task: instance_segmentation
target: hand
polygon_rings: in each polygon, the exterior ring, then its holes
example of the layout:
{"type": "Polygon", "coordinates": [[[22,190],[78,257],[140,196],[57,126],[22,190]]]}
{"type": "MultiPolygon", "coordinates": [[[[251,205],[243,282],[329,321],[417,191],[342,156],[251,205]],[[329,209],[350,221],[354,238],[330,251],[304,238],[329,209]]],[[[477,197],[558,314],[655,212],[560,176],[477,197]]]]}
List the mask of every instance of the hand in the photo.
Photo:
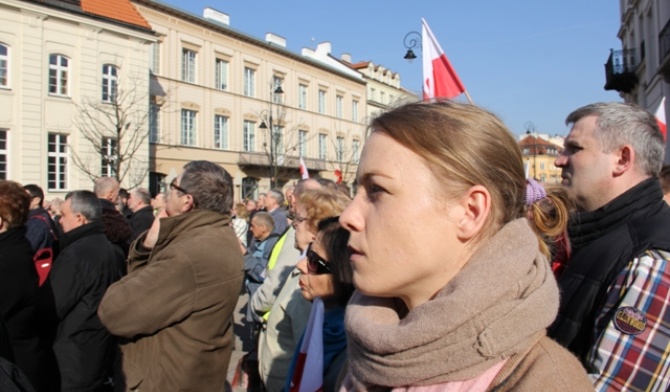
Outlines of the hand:
{"type": "Polygon", "coordinates": [[[143,242],[142,246],[148,249],[153,249],[158,239],[160,228],[160,219],[164,218],[168,216],[165,209],[161,209],[156,216],[154,221],[151,227],[147,233],[143,242]]]}
{"type": "Polygon", "coordinates": [[[243,255],[246,255],[247,251],[246,247],[244,246],[242,242],[238,240],[238,242],[240,246],[241,251],[243,255]]]}

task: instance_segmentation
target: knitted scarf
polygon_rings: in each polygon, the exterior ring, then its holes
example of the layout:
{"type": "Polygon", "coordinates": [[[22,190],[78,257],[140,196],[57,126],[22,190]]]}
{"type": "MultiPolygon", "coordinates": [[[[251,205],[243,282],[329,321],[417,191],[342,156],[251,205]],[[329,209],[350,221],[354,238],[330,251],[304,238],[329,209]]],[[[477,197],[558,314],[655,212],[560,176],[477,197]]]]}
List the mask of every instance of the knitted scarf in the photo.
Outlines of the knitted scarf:
{"type": "Polygon", "coordinates": [[[548,261],[539,253],[537,239],[525,219],[518,219],[507,224],[491,238],[482,243],[462,270],[431,300],[407,312],[396,299],[368,297],[356,291],[347,308],[345,323],[348,339],[349,378],[355,390],[374,390],[378,387],[416,386],[464,380],[475,377],[505,358],[524,353],[543,336],[557,314],[559,295],[548,261]]]}

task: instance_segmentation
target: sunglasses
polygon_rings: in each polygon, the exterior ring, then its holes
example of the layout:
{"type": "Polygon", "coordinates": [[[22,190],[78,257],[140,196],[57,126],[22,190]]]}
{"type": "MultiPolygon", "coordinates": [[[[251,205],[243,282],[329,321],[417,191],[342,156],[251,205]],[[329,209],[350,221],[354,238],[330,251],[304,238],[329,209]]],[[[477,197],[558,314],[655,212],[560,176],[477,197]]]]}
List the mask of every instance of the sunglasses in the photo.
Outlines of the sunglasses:
{"type": "Polygon", "coordinates": [[[322,258],[322,257],[312,250],[312,243],[310,243],[308,247],[306,255],[308,263],[308,273],[316,275],[333,273],[331,269],[328,265],[328,261],[322,258]]]}

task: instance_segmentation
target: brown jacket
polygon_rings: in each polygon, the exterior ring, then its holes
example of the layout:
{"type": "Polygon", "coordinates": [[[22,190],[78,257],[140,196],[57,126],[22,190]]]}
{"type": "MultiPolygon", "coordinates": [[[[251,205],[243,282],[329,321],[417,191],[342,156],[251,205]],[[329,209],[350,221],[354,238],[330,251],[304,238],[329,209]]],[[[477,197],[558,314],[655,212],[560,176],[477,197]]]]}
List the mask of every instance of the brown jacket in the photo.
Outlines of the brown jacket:
{"type": "Polygon", "coordinates": [[[196,210],[178,216],[160,219],[161,226],[157,243],[152,252],[140,246],[146,234],[142,235],[131,245],[128,275],[108,289],[98,309],[99,318],[111,333],[130,340],[121,345],[126,390],[157,391],[198,390],[223,390],[228,366],[234,343],[232,317],[243,279],[243,262],[237,238],[229,224],[230,218],[210,211],[196,210]]]}

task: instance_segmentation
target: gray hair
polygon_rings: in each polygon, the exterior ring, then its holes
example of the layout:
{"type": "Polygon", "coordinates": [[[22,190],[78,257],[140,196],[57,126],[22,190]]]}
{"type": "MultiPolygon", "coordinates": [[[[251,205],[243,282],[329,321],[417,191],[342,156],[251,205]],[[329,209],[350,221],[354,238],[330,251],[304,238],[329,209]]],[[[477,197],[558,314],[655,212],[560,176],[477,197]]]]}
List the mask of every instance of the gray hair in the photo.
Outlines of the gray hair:
{"type": "Polygon", "coordinates": [[[253,216],[252,221],[256,221],[259,224],[267,228],[268,232],[272,232],[274,228],[274,220],[270,214],[266,212],[260,211],[262,212],[258,212],[253,216]]]}
{"type": "Polygon", "coordinates": [[[99,197],[105,197],[109,192],[119,188],[120,186],[119,182],[113,177],[103,176],[104,177],[99,177],[95,179],[94,184],[94,193],[99,197]]]}
{"type": "Polygon", "coordinates": [[[101,218],[102,210],[99,199],[93,192],[85,190],[79,190],[71,192],[66,195],[65,200],[71,200],[71,209],[73,213],[78,213],[84,216],[88,222],[99,221],[101,218]]]}
{"type": "Polygon", "coordinates": [[[133,198],[137,198],[141,200],[143,204],[147,205],[151,203],[151,193],[145,188],[137,188],[133,190],[131,194],[132,194],[133,198]]]}
{"type": "Polygon", "coordinates": [[[276,189],[272,189],[268,191],[267,196],[273,199],[277,202],[277,204],[281,206],[284,202],[284,198],[285,199],[283,194],[280,190],[276,189]]]}
{"type": "Polygon", "coordinates": [[[596,123],[597,127],[595,135],[604,153],[609,153],[626,144],[630,144],[637,155],[637,164],[648,176],[657,176],[662,168],[665,145],[662,135],[655,119],[648,111],[634,104],[614,102],[596,103],[584,106],[570,113],[566,119],[566,124],[574,123],[587,116],[597,116],[596,123]]]}
{"type": "Polygon", "coordinates": [[[185,164],[181,179],[180,186],[188,192],[193,198],[195,208],[199,209],[212,211],[225,215],[229,215],[233,204],[233,191],[232,178],[228,172],[220,166],[212,162],[203,160],[193,161],[185,164]]]}

